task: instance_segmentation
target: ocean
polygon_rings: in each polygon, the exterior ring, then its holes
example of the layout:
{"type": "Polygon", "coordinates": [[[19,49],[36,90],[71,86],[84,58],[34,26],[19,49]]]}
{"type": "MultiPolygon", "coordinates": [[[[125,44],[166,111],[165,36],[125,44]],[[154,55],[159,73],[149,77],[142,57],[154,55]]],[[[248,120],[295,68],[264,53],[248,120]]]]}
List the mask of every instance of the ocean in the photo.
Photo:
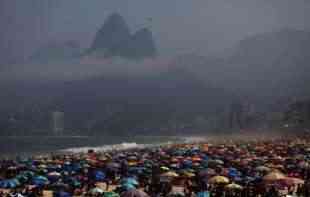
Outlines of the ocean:
{"type": "Polygon", "coordinates": [[[129,148],[142,147],[148,145],[154,145],[159,144],[180,142],[181,138],[177,137],[163,136],[139,136],[129,137],[121,136],[123,137],[115,136],[58,136],[60,137],[52,136],[29,136],[25,137],[0,137],[0,158],[13,158],[17,156],[29,156],[33,155],[50,153],[54,153],[62,151],[81,152],[91,149],[107,150],[114,149],[124,149],[129,148]]]}

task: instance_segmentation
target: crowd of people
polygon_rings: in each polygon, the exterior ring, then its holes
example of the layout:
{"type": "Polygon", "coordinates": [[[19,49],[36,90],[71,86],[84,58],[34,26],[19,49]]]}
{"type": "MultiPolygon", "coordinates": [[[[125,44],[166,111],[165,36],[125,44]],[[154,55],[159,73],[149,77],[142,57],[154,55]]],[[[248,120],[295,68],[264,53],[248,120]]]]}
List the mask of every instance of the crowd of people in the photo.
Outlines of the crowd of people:
{"type": "Polygon", "coordinates": [[[90,150],[86,153],[58,154],[52,154],[27,158],[18,158],[14,160],[4,159],[0,162],[0,196],[30,196],[54,196],[65,197],[74,196],[135,197],[195,196],[200,197],[256,197],[301,196],[306,197],[310,196],[310,135],[303,135],[264,140],[229,140],[215,143],[207,142],[203,143],[181,144],[118,151],[98,152],[90,150]]]}

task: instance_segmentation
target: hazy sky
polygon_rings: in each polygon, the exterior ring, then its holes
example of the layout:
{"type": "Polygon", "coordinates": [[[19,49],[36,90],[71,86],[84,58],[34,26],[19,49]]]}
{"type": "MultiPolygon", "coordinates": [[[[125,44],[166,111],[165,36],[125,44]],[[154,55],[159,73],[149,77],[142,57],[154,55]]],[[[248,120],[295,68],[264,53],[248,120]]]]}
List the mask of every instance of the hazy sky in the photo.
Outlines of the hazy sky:
{"type": "Polygon", "coordinates": [[[116,11],[125,17],[132,29],[135,30],[145,25],[149,17],[153,18],[152,29],[161,53],[178,53],[196,51],[206,55],[210,52],[218,51],[230,46],[246,36],[261,32],[268,32],[286,27],[292,27],[302,29],[309,29],[310,24],[307,20],[310,16],[310,0],[304,0],[126,0],[4,0],[0,0],[0,22],[1,26],[0,39],[0,63],[20,57],[29,55],[34,48],[49,40],[62,40],[75,39],[80,41],[83,46],[87,47],[98,29],[109,14],[116,11]]]}

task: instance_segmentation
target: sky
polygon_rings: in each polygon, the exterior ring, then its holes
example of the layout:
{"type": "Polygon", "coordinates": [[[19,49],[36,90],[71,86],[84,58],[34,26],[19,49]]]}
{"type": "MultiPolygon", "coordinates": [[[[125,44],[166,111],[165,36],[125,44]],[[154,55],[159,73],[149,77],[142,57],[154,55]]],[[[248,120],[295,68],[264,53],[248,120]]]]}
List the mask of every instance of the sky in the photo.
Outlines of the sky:
{"type": "Polygon", "coordinates": [[[264,32],[269,32],[285,28],[310,29],[310,23],[306,21],[310,16],[310,0],[304,0],[130,0],[126,1],[120,0],[0,0],[0,25],[1,29],[0,36],[0,63],[16,61],[27,57],[37,48],[45,43],[55,41],[78,40],[84,48],[89,46],[96,32],[104,22],[107,16],[114,12],[119,12],[127,21],[133,31],[145,26],[151,26],[155,38],[161,54],[174,54],[194,52],[206,55],[229,48],[239,40],[251,35],[264,32]],[[148,22],[147,18],[152,18],[152,22],[148,22]]]}

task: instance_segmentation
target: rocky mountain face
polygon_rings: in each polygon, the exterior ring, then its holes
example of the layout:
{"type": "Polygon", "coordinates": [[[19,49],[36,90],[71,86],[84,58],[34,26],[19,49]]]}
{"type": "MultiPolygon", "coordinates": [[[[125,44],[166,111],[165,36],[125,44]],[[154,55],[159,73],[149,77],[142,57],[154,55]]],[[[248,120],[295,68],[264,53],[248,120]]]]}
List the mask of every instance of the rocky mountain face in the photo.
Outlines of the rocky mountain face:
{"type": "Polygon", "coordinates": [[[104,53],[105,53],[105,56],[116,56],[121,55],[121,46],[125,44],[130,38],[130,31],[128,26],[123,17],[118,14],[111,14],[113,15],[109,16],[104,24],[97,33],[93,42],[90,48],[91,53],[92,52],[97,51],[104,53]]]}
{"type": "Polygon", "coordinates": [[[113,57],[117,56],[130,59],[141,59],[149,57],[154,57],[157,53],[155,43],[153,38],[152,33],[148,28],[144,28],[131,35],[129,28],[125,21],[123,17],[118,14],[111,14],[106,21],[102,27],[97,33],[95,38],[89,50],[88,49],[88,54],[102,55],[102,53],[104,57],[113,57]]]}

